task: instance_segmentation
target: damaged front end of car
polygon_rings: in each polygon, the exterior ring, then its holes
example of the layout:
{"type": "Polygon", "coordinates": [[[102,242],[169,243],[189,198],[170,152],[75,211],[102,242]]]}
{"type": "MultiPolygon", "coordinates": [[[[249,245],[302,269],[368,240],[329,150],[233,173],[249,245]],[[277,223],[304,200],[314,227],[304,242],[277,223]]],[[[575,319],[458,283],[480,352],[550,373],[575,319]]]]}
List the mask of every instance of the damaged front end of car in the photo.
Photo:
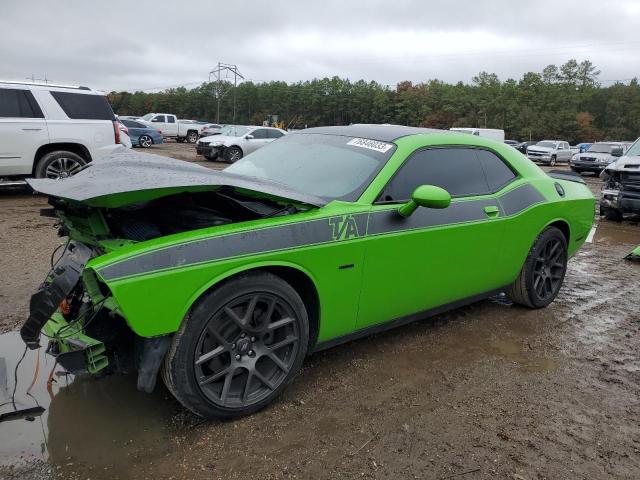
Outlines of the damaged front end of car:
{"type": "MultiPolygon", "coordinates": [[[[105,265],[132,258],[149,247],[159,249],[166,243],[175,242],[184,233],[210,236],[221,234],[220,226],[292,214],[323,202],[279,186],[209,170],[205,168],[151,155],[126,153],[99,162],[65,181],[45,180],[28,180],[33,189],[49,196],[50,208],[41,210],[41,215],[57,219],[58,234],[67,240],[52,257],[51,270],[30,301],[30,313],[20,332],[23,340],[30,349],[40,348],[41,334],[48,338],[47,352],[55,357],[57,363],[70,372],[95,374],[138,372],[138,389],[149,392],[154,389],[159,370],[175,330],[154,331],[148,334],[135,327],[142,320],[153,324],[153,319],[137,312],[133,319],[123,310],[110,280],[100,273],[105,265]]],[[[156,292],[150,291],[139,302],[152,302],[156,292]]]]}
{"type": "Polygon", "coordinates": [[[604,181],[600,203],[600,213],[610,219],[621,220],[624,213],[640,213],[640,157],[623,157],[611,164],[602,172],[601,177],[604,181]]]}

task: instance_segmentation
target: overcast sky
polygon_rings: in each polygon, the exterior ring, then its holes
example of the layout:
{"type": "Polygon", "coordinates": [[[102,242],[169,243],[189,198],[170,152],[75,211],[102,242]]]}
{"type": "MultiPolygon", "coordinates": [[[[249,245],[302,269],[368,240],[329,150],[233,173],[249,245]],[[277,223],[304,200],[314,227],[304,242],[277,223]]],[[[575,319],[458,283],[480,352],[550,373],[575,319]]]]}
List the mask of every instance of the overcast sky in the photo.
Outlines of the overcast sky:
{"type": "Polygon", "coordinates": [[[449,82],[468,81],[481,70],[497,73],[503,79],[520,77],[525,71],[540,71],[549,63],[560,64],[570,58],[592,60],[601,71],[600,80],[628,79],[640,74],[640,0],[471,1],[461,0],[436,1],[400,0],[234,1],[96,0],[1,0],[0,27],[0,79],[23,80],[32,75],[59,83],[80,84],[103,90],[149,90],[181,85],[194,86],[208,79],[208,73],[219,61],[236,64],[245,78],[257,81],[282,80],[290,82],[334,75],[355,79],[374,80],[391,86],[402,80],[422,81],[436,77],[449,82]]]}

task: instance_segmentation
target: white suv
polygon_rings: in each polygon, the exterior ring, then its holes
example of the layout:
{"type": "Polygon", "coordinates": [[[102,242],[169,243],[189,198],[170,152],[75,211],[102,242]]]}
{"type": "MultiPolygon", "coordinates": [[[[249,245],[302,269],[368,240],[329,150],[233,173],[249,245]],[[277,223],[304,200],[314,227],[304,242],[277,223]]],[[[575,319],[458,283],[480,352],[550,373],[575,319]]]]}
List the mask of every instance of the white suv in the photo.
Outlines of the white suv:
{"type": "Polygon", "coordinates": [[[0,81],[0,179],[31,176],[57,179],[71,176],[89,162],[112,153],[121,144],[121,134],[119,126],[104,93],[84,87],[74,87],[45,84],[0,81]]]}

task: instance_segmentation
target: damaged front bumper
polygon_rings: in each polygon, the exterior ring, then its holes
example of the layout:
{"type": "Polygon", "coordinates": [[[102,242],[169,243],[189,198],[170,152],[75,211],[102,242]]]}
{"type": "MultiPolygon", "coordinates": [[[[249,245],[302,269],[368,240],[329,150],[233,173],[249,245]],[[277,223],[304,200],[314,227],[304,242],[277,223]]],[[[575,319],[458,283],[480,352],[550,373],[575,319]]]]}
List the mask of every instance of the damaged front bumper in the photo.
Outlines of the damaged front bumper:
{"type": "Polygon", "coordinates": [[[600,201],[600,205],[601,209],[611,209],[626,213],[640,213],[640,193],[623,190],[607,189],[603,189],[600,201]]]}
{"type": "Polygon", "coordinates": [[[83,275],[85,265],[95,254],[94,250],[80,242],[70,241],[66,246],[63,254],[36,293],[30,299],[30,314],[20,330],[20,335],[27,346],[31,349],[39,348],[41,332],[49,338],[48,353],[52,354],[62,366],[72,373],[88,372],[94,374],[106,368],[109,364],[104,344],[100,341],[90,337],[84,333],[85,323],[94,317],[107,301],[105,297],[89,297],[86,293],[87,287],[81,295],[74,294],[83,275]],[[64,310],[70,309],[69,297],[77,297],[75,308],[77,317],[73,319],[65,318],[64,310]]]}

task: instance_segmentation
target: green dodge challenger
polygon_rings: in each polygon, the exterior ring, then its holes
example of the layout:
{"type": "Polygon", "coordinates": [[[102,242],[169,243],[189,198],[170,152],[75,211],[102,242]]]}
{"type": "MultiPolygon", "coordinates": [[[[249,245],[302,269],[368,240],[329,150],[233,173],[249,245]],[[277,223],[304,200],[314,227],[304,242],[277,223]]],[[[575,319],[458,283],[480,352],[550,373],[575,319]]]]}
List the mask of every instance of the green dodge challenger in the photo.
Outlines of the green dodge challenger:
{"type": "Polygon", "coordinates": [[[52,270],[31,300],[30,314],[20,332],[28,347],[38,348],[41,332],[49,338],[48,350],[67,371],[96,373],[137,371],[138,389],[151,392],[159,374],[180,403],[202,417],[233,417],[252,413],[272,402],[298,372],[308,353],[505,292],[515,303],[536,309],[550,304],[562,286],[568,259],[579,249],[590,231],[595,209],[594,197],[579,176],[560,172],[545,173],[516,150],[504,144],[462,133],[388,125],[310,128],[284,137],[220,171],[161,157],[126,151],[96,162],[69,180],[29,180],[33,189],[49,196],[50,207],[40,214],[58,218],[59,234],[69,239],[52,258],[52,270]]]}

